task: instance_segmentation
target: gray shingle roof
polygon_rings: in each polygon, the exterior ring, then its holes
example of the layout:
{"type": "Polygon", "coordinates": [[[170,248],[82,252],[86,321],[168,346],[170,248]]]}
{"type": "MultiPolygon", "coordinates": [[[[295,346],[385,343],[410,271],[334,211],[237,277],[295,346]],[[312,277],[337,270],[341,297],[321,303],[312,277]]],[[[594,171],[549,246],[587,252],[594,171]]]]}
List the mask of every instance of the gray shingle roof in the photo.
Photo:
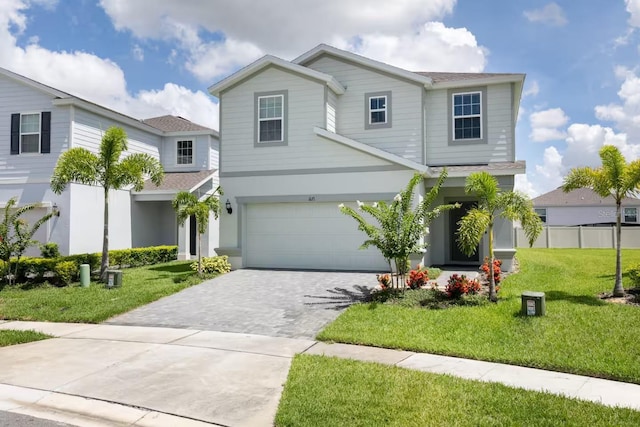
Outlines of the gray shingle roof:
{"type": "Polygon", "coordinates": [[[214,132],[212,129],[196,124],[184,118],[177,116],[165,115],[162,116],[141,120],[146,124],[156,128],[165,132],[178,132],[201,131],[207,131],[214,132]]]}
{"type": "Polygon", "coordinates": [[[142,191],[174,190],[181,191],[187,191],[192,189],[196,185],[208,177],[212,176],[215,172],[215,170],[204,170],[206,171],[192,172],[181,172],[165,173],[164,180],[160,186],[156,186],[151,180],[147,180],[142,191]]]}
{"type": "MultiPolygon", "coordinates": [[[[574,190],[565,194],[561,187],[554,190],[532,199],[534,206],[538,207],[561,206],[615,206],[615,202],[612,196],[603,198],[591,190],[583,188],[574,190]]],[[[623,205],[631,206],[634,205],[640,205],[640,199],[627,197],[623,201],[623,205]]]]}
{"type": "Polygon", "coordinates": [[[428,77],[432,79],[434,83],[460,81],[464,81],[496,77],[523,76],[523,74],[511,73],[467,73],[445,72],[415,72],[419,75],[428,77]]]}
{"type": "MultiPolygon", "coordinates": [[[[470,172],[489,171],[487,172],[502,170],[519,170],[526,167],[526,161],[517,161],[515,162],[495,162],[487,164],[471,165],[447,165],[446,167],[448,172],[470,172]]],[[[445,166],[430,167],[430,170],[437,174],[439,174],[445,166]]]]}

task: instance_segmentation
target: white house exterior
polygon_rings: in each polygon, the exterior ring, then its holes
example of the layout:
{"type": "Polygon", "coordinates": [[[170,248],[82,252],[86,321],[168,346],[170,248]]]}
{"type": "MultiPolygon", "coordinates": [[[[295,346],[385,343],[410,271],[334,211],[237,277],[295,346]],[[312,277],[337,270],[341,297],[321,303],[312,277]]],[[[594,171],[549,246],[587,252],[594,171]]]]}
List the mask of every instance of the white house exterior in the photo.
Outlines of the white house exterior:
{"type": "MultiPolygon", "coordinates": [[[[545,224],[549,226],[586,226],[607,225],[616,224],[616,204],[612,196],[602,198],[590,189],[578,189],[565,194],[561,187],[533,199],[534,208],[545,224]]],[[[628,197],[622,201],[622,213],[621,217],[623,225],[632,226],[639,225],[640,199],[628,197]]]]}
{"type": "MultiPolygon", "coordinates": [[[[220,180],[234,213],[221,215],[219,253],[229,255],[234,268],[253,267],[384,271],[388,266],[375,249],[358,250],[366,236],[358,230],[356,222],[339,211],[338,204],[391,200],[417,171],[425,177],[425,187],[432,185],[443,167],[448,167],[449,177],[437,203],[462,202],[467,208],[474,200],[464,193],[464,180],[471,171],[485,170],[497,177],[503,189],[512,190],[515,174],[524,173],[526,165],[515,158],[515,127],[524,78],[522,74],[416,73],[401,69],[325,45],[320,45],[291,62],[267,55],[210,87],[209,92],[220,100],[220,180]]],[[[477,256],[469,258],[460,253],[455,242],[456,223],[463,211],[447,212],[431,224],[428,241],[430,245],[424,261],[429,264],[479,264],[487,254],[486,242],[482,243],[477,256]]],[[[515,254],[512,223],[500,220],[496,225],[496,253],[509,269],[515,254]]],[[[418,200],[426,190],[420,186],[416,195],[418,200]]]]}
{"type": "MultiPolygon", "coordinates": [[[[218,157],[219,141],[217,132],[178,117],[166,116],[141,121],[89,102],[4,69],[0,68],[0,206],[4,206],[11,197],[18,197],[19,204],[41,203],[42,208],[32,214],[32,219],[56,208],[61,213],[41,228],[36,238],[42,242],[56,242],[63,254],[98,252],[102,249],[103,191],[100,187],[75,184],[70,184],[62,194],[56,195],[50,190],[50,179],[60,154],[73,147],[83,147],[97,154],[104,131],[111,126],[123,127],[128,136],[128,150],[125,156],[131,153],[146,153],[160,160],[166,172],[165,181],[159,188],[148,182],[142,192],[133,192],[126,189],[110,192],[110,250],[166,244],[178,244],[181,258],[187,258],[193,253],[193,233],[188,222],[185,227],[178,227],[170,202],[178,191],[183,190],[205,193],[218,185],[218,157]]],[[[218,225],[214,223],[204,240],[203,251],[205,255],[213,254],[218,242],[218,225]]]]}

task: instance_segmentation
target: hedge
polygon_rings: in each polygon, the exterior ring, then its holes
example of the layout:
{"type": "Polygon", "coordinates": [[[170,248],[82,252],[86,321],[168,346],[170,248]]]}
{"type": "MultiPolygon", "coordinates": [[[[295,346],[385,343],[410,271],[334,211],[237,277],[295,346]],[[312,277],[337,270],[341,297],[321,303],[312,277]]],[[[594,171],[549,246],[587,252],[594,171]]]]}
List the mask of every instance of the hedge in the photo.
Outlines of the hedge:
{"type": "MultiPolygon", "coordinates": [[[[81,254],[51,258],[27,257],[20,258],[16,278],[17,283],[32,282],[41,282],[48,280],[54,283],[64,285],[78,279],[79,268],[81,264],[89,264],[92,272],[100,269],[101,259],[101,253],[93,253],[91,254],[81,254]],[[75,268],[70,265],[75,264],[75,268]]],[[[172,261],[177,259],[178,246],[157,246],[153,247],[126,249],[109,251],[110,267],[116,267],[121,268],[142,266],[172,261]]],[[[16,259],[11,259],[11,271],[14,272],[16,259]]]]}

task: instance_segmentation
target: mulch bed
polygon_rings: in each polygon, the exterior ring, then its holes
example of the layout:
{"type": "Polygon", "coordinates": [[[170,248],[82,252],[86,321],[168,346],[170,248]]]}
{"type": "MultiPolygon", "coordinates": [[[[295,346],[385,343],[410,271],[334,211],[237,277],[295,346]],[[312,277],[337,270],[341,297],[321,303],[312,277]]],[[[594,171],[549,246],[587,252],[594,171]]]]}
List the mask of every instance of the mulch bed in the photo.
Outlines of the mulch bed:
{"type": "Polygon", "coordinates": [[[625,289],[625,296],[621,297],[613,297],[612,293],[603,293],[599,294],[599,298],[611,303],[624,304],[632,305],[640,307],[640,288],[633,288],[625,289]]]}

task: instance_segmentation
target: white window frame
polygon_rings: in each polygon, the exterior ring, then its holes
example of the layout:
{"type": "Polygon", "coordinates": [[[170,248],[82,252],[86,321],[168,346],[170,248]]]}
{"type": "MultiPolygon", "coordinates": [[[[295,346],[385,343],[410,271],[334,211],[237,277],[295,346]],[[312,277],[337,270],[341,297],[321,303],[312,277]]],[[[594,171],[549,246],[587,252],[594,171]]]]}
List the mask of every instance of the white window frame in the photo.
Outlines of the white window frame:
{"type": "Polygon", "coordinates": [[[375,96],[369,96],[368,99],[369,112],[368,115],[369,121],[369,125],[374,125],[372,126],[387,124],[388,122],[388,97],[385,95],[377,95],[375,96]],[[384,108],[377,108],[375,109],[371,108],[371,99],[380,99],[382,98],[384,99],[384,108]],[[377,113],[378,112],[384,112],[384,121],[376,122],[372,122],[372,117],[373,113],[377,113]]]}
{"type": "Polygon", "coordinates": [[[534,208],[535,213],[539,216],[543,224],[546,224],[547,222],[547,209],[545,208],[534,208]],[[543,211],[545,213],[540,213],[543,211]]]}
{"type": "Polygon", "coordinates": [[[257,127],[257,143],[275,143],[284,142],[285,112],[285,98],[284,94],[275,94],[273,95],[263,95],[257,97],[257,127]],[[260,107],[260,103],[262,99],[266,99],[269,98],[281,98],[280,115],[276,117],[271,117],[261,118],[260,115],[261,111],[260,107]],[[260,126],[262,122],[273,121],[277,121],[279,120],[281,124],[280,129],[280,138],[278,139],[262,140],[261,137],[260,126]]]}
{"type": "Polygon", "coordinates": [[[623,218],[625,223],[637,223],[638,221],[638,209],[634,207],[625,207],[623,210],[623,218]],[[631,210],[635,211],[634,217],[636,217],[631,221],[627,220],[627,210],[631,210]]]}
{"type": "Polygon", "coordinates": [[[28,112],[24,113],[20,113],[19,134],[19,146],[20,154],[31,155],[40,154],[42,141],[41,142],[42,124],[42,117],[40,112],[28,112]],[[38,116],[38,132],[23,132],[22,130],[23,116],[30,116],[32,115],[38,116]],[[23,135],[38,135],[38,147],[37,151],[33,151],[23,152],[23,135]]]}
{"type": "Polygon", "coordinates": [[[451,104],[452,126],[451,130],[452,134],[452,141],[459,141],[482,140],[484,131],[483,126],[483,106],[482,91],[474,90],[475,91],[464,92],[460,92],[452,93],[451,104]],[[479,114],[457,115],[455,113],[455,98],[459,96],[470,95],[475,95],[479,95],[479,104],[480,112],[479,114]],[[479,120],[480,126],[480,133],[479,137],[463,138],[456,138],[456,119],[476,118],[476,116],[479,120]]]}
{"type": "Polygon", "coordinates": [[[177,139],[176,142],[176,164],[180,166],[189,165],[194,165],[194,151],[195,145],[193,139],[177,139]],[[180,147],[180,143],[190,143],[191,155],[191,161],[188,163],[180,162],[180,159],[188,156],[184,155],[181,156],[180,152],[182,148],[182,150],[189,149],[184,147],[180,147]]]}

